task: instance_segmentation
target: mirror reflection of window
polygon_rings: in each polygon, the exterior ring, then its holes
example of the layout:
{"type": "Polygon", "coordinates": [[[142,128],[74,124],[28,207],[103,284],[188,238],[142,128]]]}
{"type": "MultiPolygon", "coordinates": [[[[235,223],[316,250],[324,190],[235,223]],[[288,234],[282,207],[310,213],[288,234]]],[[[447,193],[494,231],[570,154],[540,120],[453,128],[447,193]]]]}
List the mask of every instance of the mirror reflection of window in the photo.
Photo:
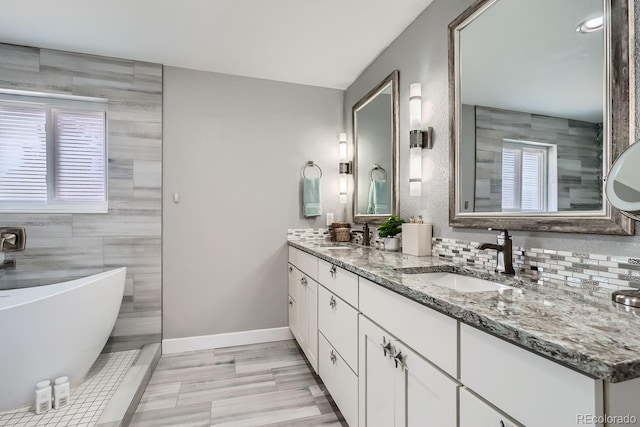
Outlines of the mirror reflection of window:
{"type": "Polygon", "coordinates": [[[550,144],[527,142],[514,142],[505,140],[502,151],[502,212],[539,212],[557,209],[557,148],[550,144]]]}

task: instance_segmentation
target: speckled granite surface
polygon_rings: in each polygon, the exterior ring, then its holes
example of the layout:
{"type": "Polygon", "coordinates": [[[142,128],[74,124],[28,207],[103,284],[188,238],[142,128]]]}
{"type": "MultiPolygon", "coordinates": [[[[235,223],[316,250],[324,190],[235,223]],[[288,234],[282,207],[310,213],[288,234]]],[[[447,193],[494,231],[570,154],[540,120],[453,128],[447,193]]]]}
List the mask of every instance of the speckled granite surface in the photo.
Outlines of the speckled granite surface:
{"type": "Polygon", "coordinates": [[[554,281],[532,282],[526,278],[502,277],[493,273],[473,270],[430,257],[416,257],[352,245],[350,249],[330,249],[336,245],[323,242],[300,242],[288,241],[290,245],[361,276],[417,302],[451,316],[459,320],[596,378],[611,382],[619,382],[640,377],[640,315],[621,310],[608,300],[601,299],[554,281]],[[523,291],[500,295],[496,292],[483,292],[463,293],[429,283],[412,272],[441,271],[463,272],[518,287],[523,291]]]}

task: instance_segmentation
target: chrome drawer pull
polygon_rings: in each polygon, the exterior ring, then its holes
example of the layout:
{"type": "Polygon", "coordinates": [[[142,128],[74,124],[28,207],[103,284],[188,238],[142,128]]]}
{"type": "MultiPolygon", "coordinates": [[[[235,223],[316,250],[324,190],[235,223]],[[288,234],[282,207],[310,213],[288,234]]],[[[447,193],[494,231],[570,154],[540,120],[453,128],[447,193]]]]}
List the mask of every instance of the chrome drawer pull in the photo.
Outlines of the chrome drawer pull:
{"type": "Polygon", "coordinates": [[[404,363],[403,363],[401,350],[397,349],[396,349],[394,354],[392,357],[395,363],[395,367],[398,368],[398,367],[402,368],[404,367],[404,363]]]}
{"type": "Polygon", "coordinates": [[[333,350],[331,350],[330,355],[330,360],[334,366],[337,362],[337,357],[333,350]]]}
{"type": "Polygon", "coordinates": [[[289,265],[288,270],[290,273],[293,272],[293,268],[290,266],[289,265]]]}
{"type": "Polygon", "coordinates": [[[383,341],[381,345],[380,343],[380,347],[383,349],[383,353],[386,358],[390,352],[391,345],[391,341],[386,342],[386,337],[383,336],[383,341]]]}
{"type": "Polygon", "coordinates": [[[307,279],[304,277],[303,276],[300,280],[301,284],[303,285],[307,285],[307,279]]]}
{"type": "Polygon", "coordinates": [[[330,298],[330,302],[329,303],[330,307],[335,309],[336,305],[336,301],[334,297],[335,296],[331,296],[330,298]]]}
{"type": "Polygon", "coordinates": [[[333,265],[330,270],[330,275],[333,277],[335,277],[337,271],[337,267],[334,265],[333,265]]]}

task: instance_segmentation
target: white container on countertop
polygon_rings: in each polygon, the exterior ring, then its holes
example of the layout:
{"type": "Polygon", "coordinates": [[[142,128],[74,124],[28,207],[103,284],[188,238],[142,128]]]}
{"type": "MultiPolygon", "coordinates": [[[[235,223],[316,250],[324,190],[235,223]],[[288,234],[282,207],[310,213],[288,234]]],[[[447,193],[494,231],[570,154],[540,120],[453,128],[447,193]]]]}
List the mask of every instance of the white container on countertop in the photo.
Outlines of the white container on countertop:
{"type": "Polygon", "coordinates": [[[39,415],[48,411],[51,409],[51,405],[52,391],[51,384],[49,380],[43,380],[45,381],[38,382],[36,386],[35,397],[35,413],[39,415]]]}
{"type": "Polygon", "coordinates": [[[54,393],[53,407],[56,409],[59,409],[69,404],[70,390],[69,382],[67,375],[59,378],[58,377],[55,381],[53,389],[54,393]]]}
{"type": "Polygon", "coordinates": [[[416,223],[404,223],[402,226],[402,253],[417,256],[430,256],[432,252],[432,224],[416,223]]]}

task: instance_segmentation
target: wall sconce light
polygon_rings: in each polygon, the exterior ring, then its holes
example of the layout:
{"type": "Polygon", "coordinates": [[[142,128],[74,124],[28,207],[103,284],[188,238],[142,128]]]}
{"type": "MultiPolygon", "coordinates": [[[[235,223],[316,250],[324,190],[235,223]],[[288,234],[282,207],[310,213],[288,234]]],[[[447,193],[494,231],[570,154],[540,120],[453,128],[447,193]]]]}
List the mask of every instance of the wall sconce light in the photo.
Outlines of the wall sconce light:
{"type": "Polygon", "coordinates": [[[348,180],[347,182],[348,175],[352,173],[352,162],[347,160],[347,137],[346,133],[340,133],[339,138],[339,175],[339,193],[340,197],[339,202],[342,203],[347,203],[348,184],[348,180]]]}
{"type": "Polygon", "coordinates": [[[414,83],[410,85],[410,99],[409,103],[410,109],[410,155],[409,174],[410,196],[420,196],[422,184],[422,149],[425,148],[431,149],[433,144],[432,135],[433,132],[432,127],[422,128],[422,92],[420,83],[414,83]]]}

